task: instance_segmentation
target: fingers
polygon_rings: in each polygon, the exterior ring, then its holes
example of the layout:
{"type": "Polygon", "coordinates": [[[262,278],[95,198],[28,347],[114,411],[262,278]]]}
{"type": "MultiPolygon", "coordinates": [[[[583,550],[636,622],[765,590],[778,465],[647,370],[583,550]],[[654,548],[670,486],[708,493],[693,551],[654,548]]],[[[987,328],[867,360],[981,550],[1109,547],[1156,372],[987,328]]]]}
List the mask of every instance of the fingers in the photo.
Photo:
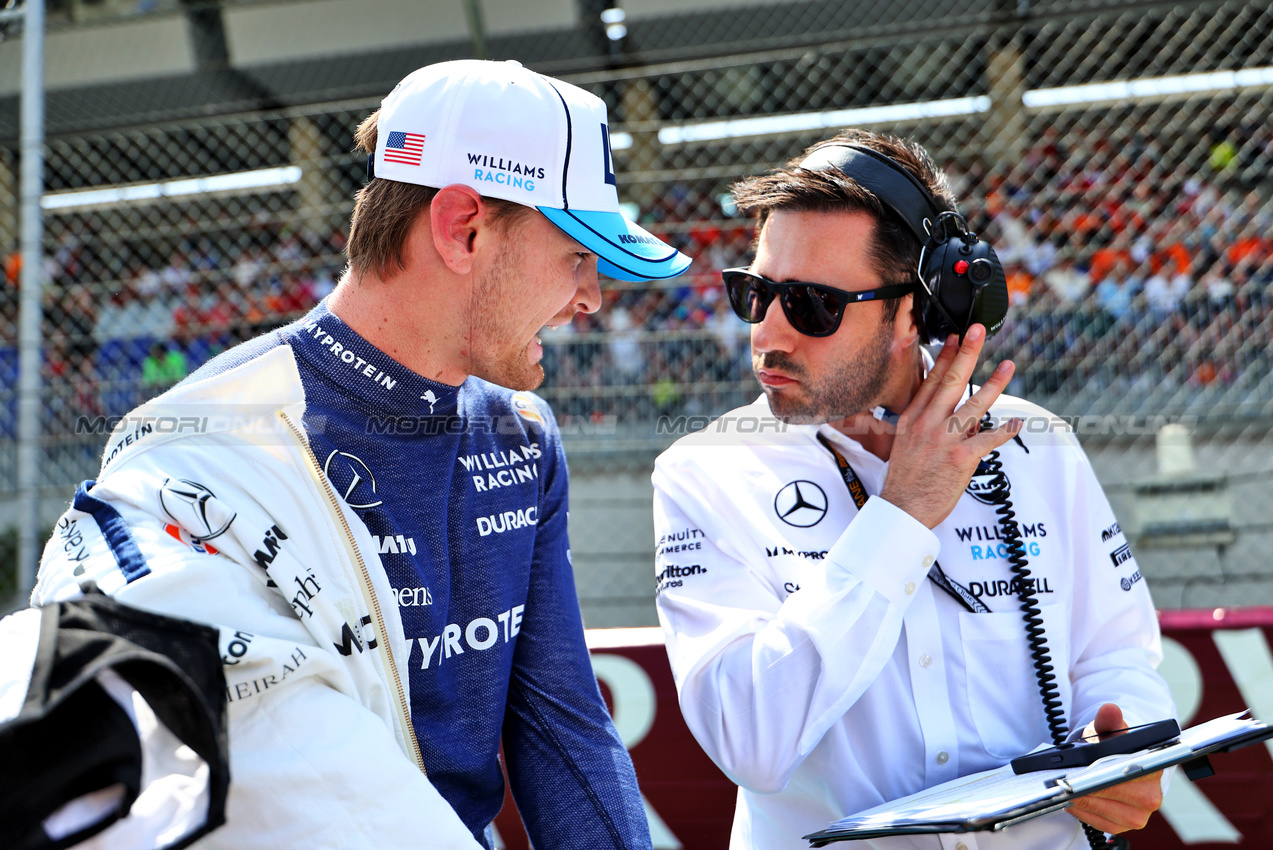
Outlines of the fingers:
{"type": "Polygon", "coordinates": [[[1100,707],[1092,723],[1094,731],[1103,739],[1115,733],[1121,732],[1127,729],[1120,707],[1113,703],[1105,703],[1100,707]]]}
{"type": "MultiPolygon", "coordinates": [[[[953,333],[947,338],[932,368],[904,412],[912,421],[922,416],[942,418],[949,416],[963,397],[964,391],[974,371],[986,338],[984,326],[975,324],[970,327],[961,343],[953,333]]],[[[987,382],[961,408],[979,419],[1003,391],[1012,377],[1014,367],[1009,360],[1004,362],[995,371],[987,382]]],[[[969,427],[968,434],[974,433],[975,428],[969,427]]]]}
{"type": "Polygon", "coordinates": [[[1144,811],[1125,804],[1102,800],[1099,805],[1090,804],[1081,808],[1077,800],[1067,811],[1080,820],[1105,833],[1116,834],[1143,828],[1147,823],[1152,811],[1144,811]]]}
{"type": "Polygon", "coordinates": [[[1024,424],[1023,420],[1015,418],[999,426],[978,433],[967,441],[967,446],[970,452],[979,458],[985,457],[995,450],[1004,445],[1020,433],[1024,424]]]}
{"type": "Polygon", "coordinates": [[[956,411],[955,416],[968,428],[969,448],[980,457],[984,457],[1018,435],[1025,422],[1019,418],[1010,419],[997,427],[978,432],[977,428],[981,419],[1003,392],[1015,371],[1013,361],[1004,361],[996,369],[989,380],[956,411]]]}
{"type": "Polygon", "coordinates": [[[1127,730],[1127,725],[1122,715],[1121,708],[1113,703],[1105,703],[1099,709],[1092,722],[1086,725],[1080,737],[1084,741],[1093,742],[1117,735],[1127,730]]]}
{"type": "Polygon", "coordinates": [[[1013,367],[1010,362],[995,372],[988,384],[973,394],[967,414],[954,409],[963,398],[966,385],[973,372],[987,334],[981,325],[972,325],[961,344],[954,336],[949,337],[896,426],[890,470],[879,495],[932,529],[949,514],[968,485],[980,459],[1020,432],[1022,424],[1018,421],[979,434],[979,418],[999,396],[1012,376],[1013,367]]]}
{"type": "Polygon", "coordinates": [[[907,407],[907,411],[921,411],[925,409],[945,374],[954,360],[959,350],[958,337],[952,334],[947,337],[932,367],[913,399],[907,407]]]}
{"type": "Polygon", "coordinates": [[[1161,770],[1125,783],[1074,800],[1068,810],[1076,817],[1098,829],[1110,833],[1118,833],[1141,828],[1147,823],[1150,815],[1162,805],[1161,770]]]}
{"type": "Polygon", "coordinates": [[[1005,390],[1015,371],[1015,364],[1009,359],[999,364],[992,373],[989,379],[958,408],[957,412],[961,418],[967,417],[979,420],[998,398],[1001,393],[1005,390]]]}
{"type": "Polygon", "coordinates": [[[985,341],[985,328],[979,324],[973,324],[966,333],[949,367],[938,379],[931,406],[944,415],[948,415],[963,396],[964,389],[972,376],[985,341]]]}

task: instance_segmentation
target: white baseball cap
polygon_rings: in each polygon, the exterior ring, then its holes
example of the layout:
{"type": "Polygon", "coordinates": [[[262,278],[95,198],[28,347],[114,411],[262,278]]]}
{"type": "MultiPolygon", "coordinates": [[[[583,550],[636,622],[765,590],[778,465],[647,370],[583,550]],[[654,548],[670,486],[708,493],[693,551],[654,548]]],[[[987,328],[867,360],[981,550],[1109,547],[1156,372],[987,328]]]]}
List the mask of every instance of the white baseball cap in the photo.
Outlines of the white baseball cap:
{"type": "Polygon", "coordinates": [[[605,102],[577,87],[528,70],[515,61],[456,60],[426,66],[405,77],[381,103],[373,168],[375,177],[439,188],[454,184],[470,185],[483,196],[508,200],[536,208],[565,233],[599,256],[598,271],[617,279],[635,281],[676,277],[688,267],[690,259],[620,214],[605,102]]]}

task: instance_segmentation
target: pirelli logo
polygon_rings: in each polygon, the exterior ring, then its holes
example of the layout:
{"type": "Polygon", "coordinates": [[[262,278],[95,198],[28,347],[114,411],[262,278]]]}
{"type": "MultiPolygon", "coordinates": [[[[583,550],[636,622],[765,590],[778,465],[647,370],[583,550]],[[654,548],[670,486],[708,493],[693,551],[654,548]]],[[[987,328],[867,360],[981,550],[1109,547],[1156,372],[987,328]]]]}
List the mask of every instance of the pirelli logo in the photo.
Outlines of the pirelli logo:
{"type": "Polygon", "coordinates": [[[1119,566],[1133,557],[1129,544],[1124,544],[1109,554],[1115,568],[1119,566]]]}

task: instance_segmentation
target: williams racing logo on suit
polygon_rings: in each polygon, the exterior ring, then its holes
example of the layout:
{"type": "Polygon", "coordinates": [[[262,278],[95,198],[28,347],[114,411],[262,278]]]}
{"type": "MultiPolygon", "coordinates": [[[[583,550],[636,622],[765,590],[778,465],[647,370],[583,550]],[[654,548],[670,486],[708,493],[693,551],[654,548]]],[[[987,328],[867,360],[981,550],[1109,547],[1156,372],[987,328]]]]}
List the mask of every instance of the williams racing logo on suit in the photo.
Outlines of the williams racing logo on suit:
{"type": "Polygon", "coordinates": [[[362,616],[353,626],[348,622],[343,623],[338,643],[333,641],[332,645],[342,656],[349,657],[356,651],[361,654],[364,650],[375,650],[378,645],[373,619],[370,614],[362,616]]]}
{"type": "Polygon", "coordinates": [[[504,487],[525,484],[535,484],[539,478],[539,468],[536,462],[543,455],[538,441],[508,449],[469,455],[461,455],[457,460],[471,479],[476,492],[492,491],[504,487]]]}
{"type": "MultiPolygon", "coordinates": [[[[973,561],[983,560],[1007,559],[1010,553],[1007,539],[999,525],[978,525],[974,526],[955,527],[956,534],[960,542],[969,544],[968,551],[973,561]]],[[[1044,521],[1028,522],[1023,519],[1018,520],[1018,527],[1022,552],[1029,557],[1038,557],[1043,553],[1045,544],[1037,538],[1045,538],[1049,535],[1044,521]]]]}

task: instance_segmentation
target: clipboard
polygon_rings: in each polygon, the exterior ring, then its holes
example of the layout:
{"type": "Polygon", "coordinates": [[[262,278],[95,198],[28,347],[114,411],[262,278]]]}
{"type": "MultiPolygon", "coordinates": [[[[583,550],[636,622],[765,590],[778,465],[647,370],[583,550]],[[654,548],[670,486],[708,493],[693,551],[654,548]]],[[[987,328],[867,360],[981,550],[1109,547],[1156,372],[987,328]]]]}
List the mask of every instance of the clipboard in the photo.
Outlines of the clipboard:
{"type": "Polygon", "coordinates": [[[1237,749],[1273,738],[1273,728],[1245,711],[1211,720],[1182,731],[1179,738],[1132,752],[1106,756],[1084,767],[1042,770],[1017,775],[1010,765],[966,776],[843,818],[818,831],[803,837],[815,848],[829,843],[901,835],[1003,830],[1017,823],[1065,809],[1074,799],[1180,763],[1191,780],[1211,775],[1207,755],[1237,749]]]}

